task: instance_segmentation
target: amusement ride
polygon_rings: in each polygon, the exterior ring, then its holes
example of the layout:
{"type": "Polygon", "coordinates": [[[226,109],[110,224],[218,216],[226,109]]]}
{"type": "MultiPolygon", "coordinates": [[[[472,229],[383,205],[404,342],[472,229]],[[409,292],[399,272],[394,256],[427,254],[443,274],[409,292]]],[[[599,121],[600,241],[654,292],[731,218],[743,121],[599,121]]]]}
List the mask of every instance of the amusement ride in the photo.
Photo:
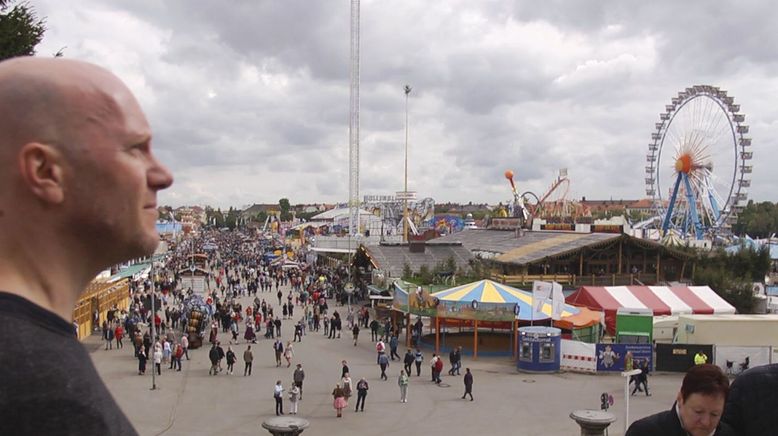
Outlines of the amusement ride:
{"type": "Polygon", "coordinates": [[[645,175],[646,194],[653,199],[655,224],[661,231],[661,238],[676,237],[685,240],[714,240],[718,237],[727,237],[731,232],[731,225],[735,223],[747,200],[747,191],[751,183],[751,139],[745,136],[749,130],[739,106],[727,92],[716,87],[707,85],[695,85],[678,93],[665,108],[651,136],[646,159],[645,175]]]}

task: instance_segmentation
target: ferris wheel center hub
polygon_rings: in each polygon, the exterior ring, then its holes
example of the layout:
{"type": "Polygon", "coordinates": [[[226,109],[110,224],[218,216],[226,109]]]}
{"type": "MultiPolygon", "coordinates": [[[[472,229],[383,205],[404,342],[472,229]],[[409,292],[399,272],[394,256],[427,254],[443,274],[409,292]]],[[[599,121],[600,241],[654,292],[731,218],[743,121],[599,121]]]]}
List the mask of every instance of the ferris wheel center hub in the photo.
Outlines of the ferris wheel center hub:
{"type": "Polygon", "coordinates": [[[684,154],[677,159],[675,163],[675,171],[685,173],[687,174],[691,172],[692,166],[692,158],[688,154],[684,154]]]}

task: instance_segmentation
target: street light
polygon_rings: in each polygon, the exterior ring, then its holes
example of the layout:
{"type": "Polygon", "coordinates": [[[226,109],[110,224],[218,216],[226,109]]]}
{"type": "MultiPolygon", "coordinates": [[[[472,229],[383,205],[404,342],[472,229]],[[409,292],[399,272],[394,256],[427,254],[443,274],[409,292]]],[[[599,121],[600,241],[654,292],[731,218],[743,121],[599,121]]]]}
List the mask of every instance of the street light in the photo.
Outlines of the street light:
{"type": "MultiPolygon", "coordinates": [[[[153,254],[151,257],[151,263],[149,272],[149,276],[151,284],[151,308],[152,314],[150,323],[151,325],[151,333],[152,341],[155,341],[157,336],[155,324],[156,314],[155,304],[156,296],[155,287],[154,264],[155,260],[165,256],[160,254],[155,256],[153,254]]],[[[156,377],[154,364],[152,359],[152,385],[151,390],[157,390],[156,381],[156,377]]]]}
{"type": "Polygon", "coordinates": [[[404,209],[403,216],[403,228],[404,242],[408,242],[408,174],[408,138],[409,134],[408,111],[408,98],[412,88],[406,84],[404,88],[405,96],[405,149],[404,172],[404,179],[403,208],[404,209]]]}

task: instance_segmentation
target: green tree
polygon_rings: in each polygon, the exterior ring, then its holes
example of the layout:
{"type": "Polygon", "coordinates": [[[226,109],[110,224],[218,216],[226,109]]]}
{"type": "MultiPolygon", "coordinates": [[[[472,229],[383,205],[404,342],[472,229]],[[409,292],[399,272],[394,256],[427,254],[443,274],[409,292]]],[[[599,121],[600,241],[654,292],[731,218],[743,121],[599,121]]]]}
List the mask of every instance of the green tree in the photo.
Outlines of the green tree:
{"type": "Polygon", "coordinates": [[[403,267],[402,278],[407,281],[413,277],[413,271],[411,268],[410,264],[407,262],[405,262],[403,267]]]}
{"type": "Polygon", "coordinates": [[[755,302],[752,287],[752,282],[761,282],[769,270],[771,263],[769,251],[765,248],[758,250],[742,247],[737,253],[729,253],[721,249],[699,255],[697,259],[693,281],[695,285],[707,285],[735,307],[738,313],[752,313],[755,302]]]}
{"type": "Polygon", "coordinates": [[[259,211],[255,216],[254,221],[255,221],[263,225],[267,218],[267,213],[264,211],[259,211]]]}
{"type": "Polygon", "coordinates": [[[34,9],[26,2],[11,6],[14,1],[10,0],[0,0],[0,60],[21,56],[30,56],[35,54],[35,48],[41,41],[46,30],[45,20],[37,17],[34,9]]]}
{"type": "Polygon", "coordinates": [[[281,198],[278,203],[281,211],[280,218],[281,221],[288,221],[292,218],[290,212],[291,206],[289,200],[286,198],[281,198]]]}
{"type": "Polygon", "coordinates": [[[756,203],[750,200],[748,205],[738,216],[738,220],[737,224],[733,226],[733,231],[737,234],[742,236],[747,235],[758,238],[764,238],[769,237],[773,234],[778,233],[778,205],[771,202],[766,202],[756,203]]]}
{"type": "Polygon", "coordinates": [[[427,265],[420,265],[418,276],[420,283],[425,284],[431,284],[433,281],[433,273],[432,273],[427,265]]]}
{"type": "Polygon", "coordinates": [[[230,207],[224,220],[224,225],[231,230],[235,229],[237,227],[239,218],[239,210],[230,207]]]}

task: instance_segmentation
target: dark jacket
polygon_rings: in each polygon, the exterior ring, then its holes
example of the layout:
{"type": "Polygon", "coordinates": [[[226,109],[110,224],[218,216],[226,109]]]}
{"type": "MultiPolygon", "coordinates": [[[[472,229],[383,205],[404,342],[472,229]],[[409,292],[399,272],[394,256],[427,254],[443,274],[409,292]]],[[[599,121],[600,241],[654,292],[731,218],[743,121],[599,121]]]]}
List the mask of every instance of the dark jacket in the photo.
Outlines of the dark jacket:
{"type": "MultiPolygon", "coordinates": [[[[669,410],[648,416],[632,423],[625,436],[653,436],[657,435],[666,436],[687,436],[686,432],[682,427],[674,406],[669,410]]],[[[728,424],[721,422],[713,436],[735,436],[736,434],[728,424]]]]}
{"type": "Polygon", "coordinates": [[[216,347],[212,347],[210,351],[209,352],[209,358],[212,363],[212,364],[216,364],[220,358],[219,353],[216,347]]]}
{"type": "Polygon", "coordinates": [[[723,415],[722,420],[736,430],[738,435],[749,436],[774,435],[778,426],[778,414],[775,407],[778,403],[778,364],[771,364],[750,369],[738,376],[732,384],[723,415]]]}

